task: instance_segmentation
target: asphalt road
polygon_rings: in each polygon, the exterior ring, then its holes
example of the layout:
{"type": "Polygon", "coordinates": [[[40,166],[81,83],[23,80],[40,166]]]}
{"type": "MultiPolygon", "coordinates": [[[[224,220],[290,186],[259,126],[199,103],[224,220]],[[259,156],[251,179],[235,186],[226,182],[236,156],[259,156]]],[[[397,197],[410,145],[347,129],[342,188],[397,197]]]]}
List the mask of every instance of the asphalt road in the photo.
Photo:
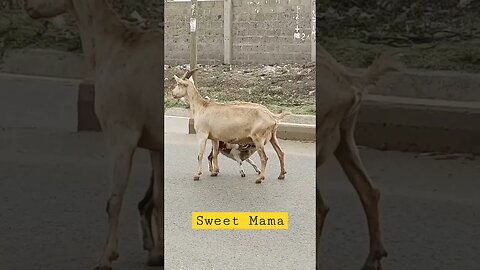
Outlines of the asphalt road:
{"type": "MultiPolygon", "coordinates": [[[[314,269],[315,251],[315,170],[314,144],[288,141],[279,141],[286,154],[286,164],[287,175],[285,180],[277,180],[280,171],[278,160],[271,145],[267,146],[268,163],[266,181],[261,184],[254,184],[257,174],[249,164],[244,164],[245,178],[241,177],[236,162],[225,157],[219,159],[220,173],[218,177],[210,177],[206,163],[200,181],[192,181],[196,168],[198,148],[195,135],[167,135],[166,156],[166,212],[166,269],[263,269],[267,270],[282,269],[314,269]],[[289,213],[289,227],[288,231],[238,230],[212,231],[208,230],[196,231],[191,230],[191,211],[206,212],[226,211],[231,212],[241,211],[254,212],[285,211],[289,213]]],[[[253,160],[260,166],[259,157],[256,153],[253,160]]],[[[211,148],[207,147],[205,157],[211,148]]]]}
{"type": "MultiPolygon", "coordinates": [[[[414,153],[384,152],[362,148],[361,153],[365,166],[381,191],[381,224],[383,228],[384,243],[389,255],[384,261],[384,269],[391,270],[451,270],[455,269],[480,270],[480,160],[467,160],[463,159],[437,160],[433,157],[427,156],[416,157],[414,153]]],[[[358,198],[336,161],[329,161],[320,173],[323,180],[321,186],[325,200],[330,207],[322,238],[322,267],[327,270],[333,269],[352,270],[360,269],[367,255],[368,243],[366,221],[358,198]]]]}
{"type": "MultiPolygon", "coordinates": [[[[270,157],[266,183],[259,185],[254,183],[256,175],[251,167],[244,166],[248,177],[240,178],[236,163],[226,158],[220,159],[221,173],[214,179],[205,172],[201,181],[193,182],[197,148],[194,135],[166,134],[166,141],[166,241],[166,254],[165,269],[313,269],[315,256],[314,245],[314,146],[310,143],[281,142],[287,156],[287,179],[282,181],[275,179],[279,172],[277,159],[273,154],[273,150],[270,146],[267,152],[270,157]],[[191,211],[289,211],[289,231],[191,231],[191,211]]],[[[30,130],[0,132],[0,196],[2,200],[0,207],[1,222],[0,269],[92,269],[102,250],[106,234],[106,221],[105,206],[108,188],[105,154],[102,137],[97,133],[65,133],[30,130]]],[[[136,205],[148,186],[150,171],[148,152],[141,150],[135,154],[134,166],[121,220],[120,259],[115,264],[115,269],[152,269],[145,266],[146,255],[141,248],[138,217],[136,205]]]]}
{"type": "Polygon", "coordinates": [[[80,81],[78,80],[54,78],[13,74],[0,73],[0,127],[17,128],[37,128],[62,131],[76,131],[78,123],[77,117],[78,85],[80,81]]]}
{"type": "MultiPolygon", "coordinates": [[[[253,170],[245,164],[246,178],[241,178],[234,162],[225,158],[220,159],[221,174],[213,179],[206,173],[199,182],[192,181],[197,150],[194,135],[168,134],[166,138],[166,269],[314,269],[314,199],[313,144],[281,141],[287,153],[287,178],[283,181],[277,180],[278,162],[269,145],[268,177],[265,183],[256,186],[253,170]],[[190,211],[233,211],[290,211],[290,231],[190,231],[190,211]]],[[[32,130],[0,131],[0,269],[25,270],[62,269],[92,269],[102,250],[106,234],[106,219],[105,206],[108,190],[106,164],[102,136],[97,133],[73,133],[32,130]]],[[[398,269],[479,270],[480,263],[480,161],[459,159],[439,160],[426,156],[416,158],[413,153],[383,152],[362,148],[361,153],[367,168],[382,191],[381,204],[383,234],[389,257],[384,260],[385,269],[398,269]]],[[[322,238],[322,269],[359,270],[365,258],[368,244],[365,219],[356,195],[336,163],[332,159],[321,171],[323,195],[331,209],[322,238]]],[[[147,187],[150,170],[148,155],[145,151],[138,151],[135,157],[134,166],[121,220],[120,257],[114,269],[130,270],[153,269],[145,266],[146,255],[141,246],[136,205],[147,187]]]]}

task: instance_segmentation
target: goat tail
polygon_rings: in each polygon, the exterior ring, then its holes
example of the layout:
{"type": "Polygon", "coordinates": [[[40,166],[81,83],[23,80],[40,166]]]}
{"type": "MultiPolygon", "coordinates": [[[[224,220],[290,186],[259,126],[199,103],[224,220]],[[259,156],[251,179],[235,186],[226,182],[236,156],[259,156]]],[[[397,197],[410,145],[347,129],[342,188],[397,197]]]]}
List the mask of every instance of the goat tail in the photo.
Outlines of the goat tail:
{"type": "Polygon", "coordinates": [[[273,114],[276,120],[281,120],[287,116],[293,114],[289,111],[282,111],[281,113],[277,114],[273,114]]]}
{"type": "Polygon", "coordinates": [[[404,70],[405,66],[398,58],[399,52],[395,51],[396,52],[390,52],[384,53],[377,57],[373,62],[368,68],[366,72],[361,76],[361,80],[365,87],[366,86],[370,85],[374,85],[379,81],[381,77],[390,72],[396,71],[400,71],[404,70]]]}

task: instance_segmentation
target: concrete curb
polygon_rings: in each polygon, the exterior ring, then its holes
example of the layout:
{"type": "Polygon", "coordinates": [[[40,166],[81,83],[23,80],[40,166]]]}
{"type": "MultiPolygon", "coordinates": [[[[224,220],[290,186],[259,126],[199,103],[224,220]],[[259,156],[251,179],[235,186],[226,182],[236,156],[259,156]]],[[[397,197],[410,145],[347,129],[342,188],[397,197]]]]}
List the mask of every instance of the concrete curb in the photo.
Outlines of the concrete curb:
{"type": "Polygon", "coordinates": [[[368,95],[361,107],[355,134],[357,142],[362,145],[378,149],[389,150],[411,151],[415,152],[480,153],[480,102],[465,102],[397,97],[368,95]]]}
{"type": "MultiPolygon", "coordinates": [[[[280,122],[279,127],[277,132],[277,136],[279,139],[301,141],[311,142],[315,141],[315,115],[290,115],[280,122]]],[[[188,120],[188,130],[189,134],[195,134],[194,125],[194,121],[189,117],[190,113],[188,109],[180,108],[167,108],[165,114],[167,116],[178,117],[182,117],[188,120]]]]}
{"type": "MultiPolygon", "coordinates": [[[[474,73],[447,71],[435,71],[415,70],[411,69],[401,73],[394,73],[388,74],[379,81],[378,85],[370,90],[372,94],[417,98],[454,100],[463,101],[480,101],[480,91],[477,91],[480,80],[480,74],[474,73]]],[[[83,75],[84,68],[83,55],[76,53],[42,49],[12,49],[6,51],[0,61],[0,70],[1,72],[62,78],[69,78],[80,79],[83,75]]],[[[365,69],[355,69],[362,72],[365,69]]]]}
{"type": "Polygon", "coordinates": [[[0,62],[0,71],[2,72],[20,74],[58,78],[81,79],[83,75],[85,66],[84,67],[83,55],[76,53],[45,49],[13,49],[5,51],[5,52],[0,62]]]}
{"type": "MultiPolygon", "coordinates": [[[[285,140],[289,140],[309,142],[314,142],[316,139],[315,135],[316,135],[315,125],[309,124],[304,124],[288,123],[280,122],[277,132],[277,138],[285,140]]],[[[189,118],[188,126],[189,134],[196,134],[194,127],[194,119],[189,118]]]]}
{"type": "MultiPolygon", "coordinates": [[[[307,115],[293,115],[285,118],[285,122],[281,122],[278,129],[277,135],[279,139],[302,141],[315,141],[315,117],[307,115]],[[295,123],[288,123],[288,119],[297,121],[295,123]]],[[[78,105],[78,131],[100,131],[101,129],[97,118],[94,112],[94,85],[90,82],[83,81],[79,84],[78,105]]],[[[172,117],[181,117],[189,120],[188,125],[186,128],[189,132],[189,134],[195,134],[195,131],[193,127],[193,119],[189,118],[189,111],[185,109],[175,108],[173,109],[167,109],[165,113],[165,117],[171,116],[172,117]]]]}
{"type": "MultiPolygon", "coordinates": [[[[355,133],[358,144],[378,149],[420,152],[459,152],[480,153],[480,102],[447,101],[443,100],[425,99],[371,95],[367,95],[361,107],[355,133]]],[[[296,116],[302,122],[311,122],[306,124],[289,123],[287,118],[279,126],[278,134],[279,139],[305,141],[315,141],[315,116],[296,116]]],[[[90,102],[82,103],[85,108],[81,110],[79,102],[79,110],[89,111],[89,120],[78,118],[79,130],[96,125],[91,121],[97,121],[93,117],[93,97],[90,102]],[[79,124],[84,123],[83,127],[79,124]]],[[[188,119],[188,111],[184,109],[168,109],[166,115],[179,116],[188,119]]],[[[189,134],[194,134],[193,119],[189,119],[188,126],[189,134]]],[[[81,91],[92,91],[85,86],[81,91]]]]}
{"type": "MultiPolygon", "coordinates": [[[[295,114],[293,115],[289,115],[284,118],[281,122],[285,123],[300,124],[315,125],[316,123],[316,119],[315,115],[301,115],[295,114]]],[[[190,113],[189,109],[183,108],[167,108],[165,111],[165,115],[177,116],[181,117],[185,117],[189,118],[190,117],[190,113]]]]}
{"type": "Polygon", "coordinates": [[[82,81],[79,85],[78,94],[77,108],[78,112],[77,115],[78,119],[77,121],[78,125],[77,130],[80,131],[101,131],[101,127],[94,110],[94,101],[95,91],[93,83],[91,82],[82,81]]]}
{"type": "MultiPolygon", "coordinates": [[[[461,152],[480,153],[480,102],[454,101],[373,95],[367,95],[361,107],[355,134],[358,144],[379,149],[421,152],[438,152],[457,153],[461,152]]],[[[0,74],[2,85],[0,92],[0,128],[51,128],[68,131],[96,131],[100,130],[94,111],[94,86],[90,83],[74,80],[5,74],[0,74]]],[[[282,123],[278,134],[281,139],[314,140],[314,116],[302,117],[306,121],[305,126],[292,125],[287,118],[282,123]]],[[[191,125],[186,120],[184,132],[188,131],[191,125]]]]}

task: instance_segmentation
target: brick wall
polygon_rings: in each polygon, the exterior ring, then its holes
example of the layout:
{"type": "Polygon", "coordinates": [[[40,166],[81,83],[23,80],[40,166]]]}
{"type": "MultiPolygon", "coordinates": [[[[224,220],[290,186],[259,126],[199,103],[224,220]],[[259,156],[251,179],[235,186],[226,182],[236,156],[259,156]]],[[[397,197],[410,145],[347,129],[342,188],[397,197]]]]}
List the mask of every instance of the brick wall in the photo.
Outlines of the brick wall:
{"type": "MultiPolygon", "coordinates": [[[[232,26],[233,48],[232,63],[237,64],[249,63],[266,64],[295,63],[308,63],[311,59],[311,21],[312,13],[311,0],[233,0],[233,22],[232,26]]],[[[197,30],[198,64],[218,64],[223,63],[223,21],[224,5],[223,1],[198,1],[197,17],[197,30]]],[[[189,23],[191,11],[189,2],[166,2],[165,7],[165,56],[166,64],[180,64],[189,62],[189,23]]]]}

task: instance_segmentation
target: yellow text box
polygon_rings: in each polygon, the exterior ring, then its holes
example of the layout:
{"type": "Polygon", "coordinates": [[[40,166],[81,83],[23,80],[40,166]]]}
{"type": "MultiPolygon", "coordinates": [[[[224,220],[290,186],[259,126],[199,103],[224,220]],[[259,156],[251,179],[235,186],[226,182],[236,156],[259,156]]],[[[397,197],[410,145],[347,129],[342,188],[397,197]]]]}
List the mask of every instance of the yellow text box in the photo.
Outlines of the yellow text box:
{"type": "Polygon", "coordinates": [[[288,212],[192,212],[192,230],[234,230],[238,229],[247,230],[288,230],[288,212]]]}

